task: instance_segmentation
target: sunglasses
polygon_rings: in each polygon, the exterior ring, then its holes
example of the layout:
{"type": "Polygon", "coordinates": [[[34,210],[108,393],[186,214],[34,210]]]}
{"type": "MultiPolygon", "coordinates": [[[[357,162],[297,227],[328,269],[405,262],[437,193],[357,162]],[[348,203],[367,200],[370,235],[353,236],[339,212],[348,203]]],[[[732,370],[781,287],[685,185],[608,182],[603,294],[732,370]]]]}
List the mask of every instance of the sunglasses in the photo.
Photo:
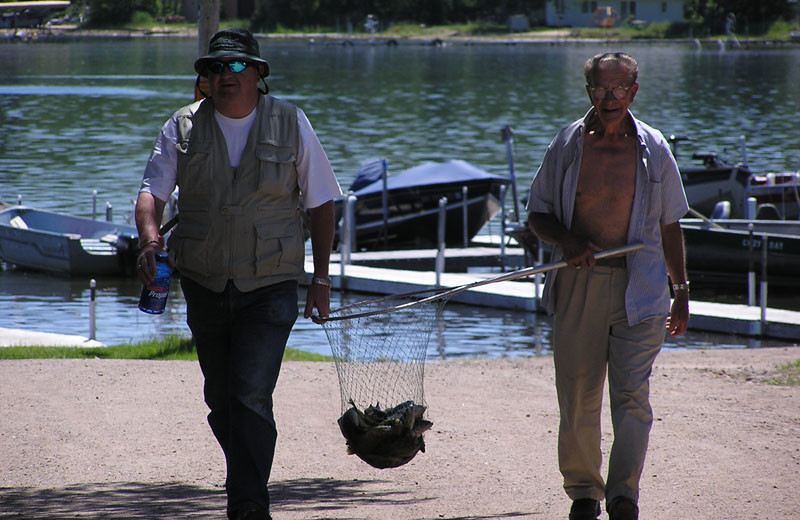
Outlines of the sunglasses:
{"type": "Polygon", "coordinates": [[[249,63],[242,61],[236,61],[228,62],[214,61],[206,64],[206,69],[210,72],[214,74],[221,74],[226,67],[232,73],[240,73],[247,69],[249,63]]]}

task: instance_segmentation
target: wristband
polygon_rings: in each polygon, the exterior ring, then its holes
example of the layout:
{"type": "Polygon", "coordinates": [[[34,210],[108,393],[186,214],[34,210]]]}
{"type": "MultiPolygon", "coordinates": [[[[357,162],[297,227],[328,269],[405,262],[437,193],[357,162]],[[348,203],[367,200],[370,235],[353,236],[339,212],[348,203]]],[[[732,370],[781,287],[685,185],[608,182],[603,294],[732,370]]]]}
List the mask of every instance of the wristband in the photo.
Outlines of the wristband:
{"type": "Polygon", "coordinates": [[[687,281],[683,283],[673,283],[672,286],[673,291],[689,291],[689,287],[690,283],[691,282],[687,281]]]}
{"type": "Polygon", "coordinates": [[[311,281],[311,284],[321,285],[329,288],[332,286],[332,282],[330,278],[318,277],[313,277],[311,281]]]}

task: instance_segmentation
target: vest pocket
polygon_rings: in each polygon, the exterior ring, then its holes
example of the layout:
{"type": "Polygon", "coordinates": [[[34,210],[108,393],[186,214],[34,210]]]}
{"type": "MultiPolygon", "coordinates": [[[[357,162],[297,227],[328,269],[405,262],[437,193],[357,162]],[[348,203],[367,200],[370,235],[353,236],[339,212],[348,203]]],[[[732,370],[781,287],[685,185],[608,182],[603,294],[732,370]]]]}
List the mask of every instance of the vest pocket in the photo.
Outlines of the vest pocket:
{"type": "Polygon", "coordinates": [[[191,141],[187,143],[178,143],[177,147],[178,153],[178,184],[181,190],[187,193],[194,193],[200,196],[204,196],[210,193],[211,187],[211,173],[213,170],[210,160],[212,147],[212,143],[208,142],[199,142],[191,141]]]}
{"type": "Polygon", "coordinates": [[[296,270],[298,263],[301,267],[304,259],[304,245],[299,236],[295,224],[256,223],[255,227],[256,235],[255,264],[255,276],[266,276],[280,274],[291,274],[296,270]]]}
{"type": "Polygon", "coordinates": [[[201,211],[188,211],[184,208],[181,208],[179,224],[170,240],[170,246],[175,252],[175,258],[179,269],[183,267],[193,272],[209,275],[208,255],[209,251],[208,237],[209,229],[209,213],[201,211]]]}
{"type": "Polygon", "coordinates": [[[265,190],[269,193],[275,193],[284,192],[292,188],[288,183],[294,181],[296,184],[296,177],[289,174],[294,172],[294,162],[296,157],[293,148],[271,144],[261,143],[256,147],[256,155],[259,161],[259,184],[260,188],[265,190]]]}

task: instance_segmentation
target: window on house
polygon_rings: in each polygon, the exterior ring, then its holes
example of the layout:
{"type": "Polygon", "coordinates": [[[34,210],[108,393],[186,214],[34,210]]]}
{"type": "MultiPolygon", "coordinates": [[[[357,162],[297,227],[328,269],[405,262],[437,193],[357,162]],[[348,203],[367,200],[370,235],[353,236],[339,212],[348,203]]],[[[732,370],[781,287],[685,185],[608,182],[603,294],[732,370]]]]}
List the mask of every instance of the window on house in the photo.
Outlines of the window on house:
{"type": "Polygon", "coordinates": [[[635,17],[636,15],[636,2],[634,1],[630,1],[629,4],[630,15],[635,17]]]}
{"type": "Polygon", "coordinates": [[[625,20],[628,16],[628,2],[624,1],[623,0],[620,4],[620,13],[621,19],[625,20]]]}
{"type": "Polygon", "coordinates": [[[583,1],[581,4],[581,12],[584,13],[588,13],[589,11],[589,2],[587,1],[583,1]]]}
{"type": "Polygon", "coordinates": [[[591,1],[590,5],[590,9],[593,14],[596,9],[597,9],[597,1],[591,1]]]}
{"type": "Polygon", "coordinates": [[[662,13],[666,13],[667,11],[668,3],[666,2],[662,2],[661,5],[661,11],[662,13]]]}

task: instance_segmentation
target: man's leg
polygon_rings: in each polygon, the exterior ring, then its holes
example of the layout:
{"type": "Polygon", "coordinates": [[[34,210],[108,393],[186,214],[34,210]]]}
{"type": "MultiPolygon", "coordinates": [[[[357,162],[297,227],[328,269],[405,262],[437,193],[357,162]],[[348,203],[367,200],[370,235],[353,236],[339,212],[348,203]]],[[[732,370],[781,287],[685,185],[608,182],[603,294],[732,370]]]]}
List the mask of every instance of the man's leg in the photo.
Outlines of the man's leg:
{"type": "Polygon", "coordinates": [[[610,268],[599,268],[591,271],[561,270],[557,277],[554,328],[554,359],[556,374],[556,386],[560,410],[559,447],[559,466],[564,479],[564,487],[571,500],[585,499],[602,500],[605,495],[605,486],[600,471],[602,462],[601,445],[601,411],[607,359],[609,322],[608,311],[610,268]]]}
{"type": "Polygon", "coordinates": [[[664,341],[666,317],[656,317],[629,328],[626,320],[621,320],[612,326],[609,354],[609,389],[614,439],[610,455],[606,497],[610,500],[622,496],[638,503],[639,493],[639,482],[643,469],[653,417],[649,401],[649,379],[654,361],[664,341]]]}
{"type": "Polygon", "coordinates": [[[273,412],[272,394],[277,381],[287,340],[298,315],[297,282],[291,281],[244,293],[233,288],[233,324],[231,329],[230,436],[228,455],[228,495],[229,509],[234,510],[244,504],[250,503],[269,510],[269,500],[267,487],[274,456],[277,433],[273,412]]]}
{"type": "Polygon", "coordinates": [[[181,285],[187,304],[187,323],[191,330],[196,346],[199,362],[204,378],[204,398],[209,409],[208,422],[227,460],[230,418],[228,391],[230,375],[230,335],[231,321],[228,303],[228,289],[220,293],[216,293],[201,286],[187,277],[181,277],[181,285]]]}

